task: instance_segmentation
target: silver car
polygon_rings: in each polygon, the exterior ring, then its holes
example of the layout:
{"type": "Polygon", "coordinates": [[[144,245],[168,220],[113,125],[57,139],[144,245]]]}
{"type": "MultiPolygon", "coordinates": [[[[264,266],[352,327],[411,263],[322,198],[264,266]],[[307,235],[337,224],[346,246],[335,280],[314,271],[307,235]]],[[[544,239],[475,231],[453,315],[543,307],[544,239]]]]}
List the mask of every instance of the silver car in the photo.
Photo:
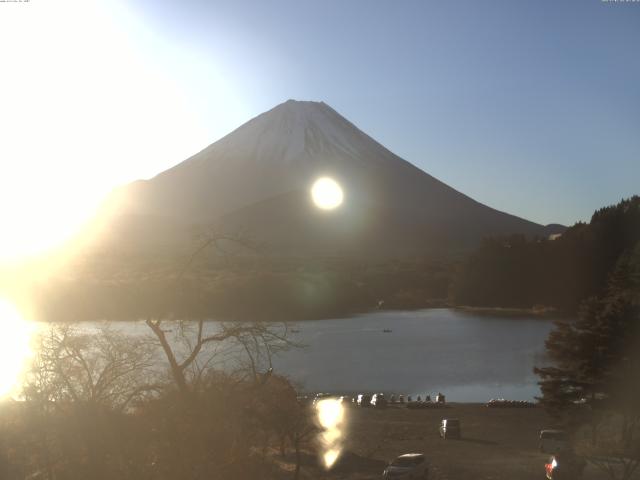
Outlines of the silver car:
{"type": "Polygon", "coordinates": [[[396,479],[400,480],[415,479],[427,479],[429,474],[429,462],[423,454],[419,453],[410,453],[399,456],[395,459],[387,466],[383,472],[383,479],[396,479]]]}

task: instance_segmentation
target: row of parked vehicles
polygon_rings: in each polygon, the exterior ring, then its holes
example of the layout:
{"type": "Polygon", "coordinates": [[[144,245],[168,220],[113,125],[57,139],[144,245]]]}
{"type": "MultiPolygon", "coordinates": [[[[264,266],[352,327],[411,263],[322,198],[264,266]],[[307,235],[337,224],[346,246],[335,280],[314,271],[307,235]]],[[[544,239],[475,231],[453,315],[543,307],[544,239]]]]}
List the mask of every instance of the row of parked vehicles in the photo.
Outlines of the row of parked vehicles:
{"type": "MultiPolygon", "coordinates": [[[[388,400],[384,393],[368,394],[359,394],[355,397],[343,396],[336,396],[331,394],[317,393],[313,400],[313,404],[324,398],[335,398],[337,399],[346,406],[353,406],[367,408],[386,408],[390,403],[397,404],[404,404],[405,400],[403,395],[401,395],[397,398],[393,394],[389,400],[388,400]]],[[[307,397],[299,397],[299,401],[303,401],[309,398],[307,397]]],[[[417,402],[409,402],[413,404],[417,402]]]]}
{"type": "Polygon", "coordinates": [[[371,395],[367,394],[360,394],[356,397],[355,402],[356,406],[361,407],[384,408],[388,406],[387,400],[383,393],[380,393],[371,395]]]}
{"type": "MultiPolygon", "coordinates": [[[[317,393],[311,402],[314,404],[321,399],[326,398],[335,398],[346,405],[351,404],[358,407],[363,407],[384,408],[391,404],[405,404],[410,408],[418,408],[422,406],[443,406],[446,402],[445,396],[441,393],[435,394],[435,401],[432,400],[430,395],[425,395],[424,401],[419,394],[414,401],[411,395],[406,396],[406,401],[404,395],[397,396],[393,394],[387,399],[384,393],[368,394],[359,394],[355,397],[345,396],[338,396],[326,393],[317,393]]],[[[311,399],[307,396],[302,396],[297,398],[300,403],[306,403],[311,399]]]]}
{"type": "Polygon", "coordinates": [[[508,400],[502,398],[498,399],[492,399],[488,402],[487,402],[486,406],[490,408],[532,408],[536,406],[535,403],[528,401],[512,400],[508,400]]]}
{"type": "MultiPolygon", "coordinates": [[[[312,405],[314,405],[319,401],[323,399],[332,398],[337,400],[346,407],[353,406],[362,407],[385,408],[388,404],[388,403],[383,393],[373,394],[374,395],[366,394],[360,394],[355,397],[345,396],[338,396],[331,394],[319,393],[315,395],[312,401],[312,405]]],[[[308,402],[309,397],[298,397],[299,403],[304,403],[308,402]]]]}

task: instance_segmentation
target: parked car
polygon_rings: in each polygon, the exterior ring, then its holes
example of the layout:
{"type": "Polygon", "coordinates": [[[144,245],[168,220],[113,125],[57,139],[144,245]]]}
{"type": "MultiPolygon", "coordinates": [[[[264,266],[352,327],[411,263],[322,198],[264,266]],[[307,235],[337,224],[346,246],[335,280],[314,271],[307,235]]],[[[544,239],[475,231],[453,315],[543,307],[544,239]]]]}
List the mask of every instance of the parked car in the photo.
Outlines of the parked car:
{"type": "Polygon", "coordinates": [[[547,430],[541,430],[539,436],[539,448],[541,452],[552,454],[566,450],[569,446],[568,436],[563,430],[553,430],[549,429],[547,430]]]}
{"type": "Polygon", "coordinates": [[[429,462],[423,454],[419,453],[410,453],[399,456],[391,462],[390,462],[383,472],[382,478],[385,479],[403,480],[412,479],[427,479],[429,475],[429,462]]]}
{"type": "Polygon", "coordinates": [[[582,478],[586,463],[584,459],[575,455],[572,451],[568,450],[564,452],[556,454],[550,457],[549,462],[545,464],[546,476],[547,480],[578,480],[582,478]]]}
{"type": "Polygon", "coordinates": [[[358,407],[369,407],[371,406],[370,401],[371,403],[371,395],[365,394],[359,394],[357,398],[357,399],[356,403],[358,407]]]}
{"type": "Polygon", "coordinates": [[[371,406],[375,408],[386,408],[387,406],[387,401],[383,393],[379,393],[373,395],[370,402],[371,406]]]}
{"type": "Polygon", "coordinates": [[[459,419],[451,418],[443,418],[441,422],[439,429],[440,437],[444,439],[457,439],[461,438],[461,430],[460,423],[459,419]]]}

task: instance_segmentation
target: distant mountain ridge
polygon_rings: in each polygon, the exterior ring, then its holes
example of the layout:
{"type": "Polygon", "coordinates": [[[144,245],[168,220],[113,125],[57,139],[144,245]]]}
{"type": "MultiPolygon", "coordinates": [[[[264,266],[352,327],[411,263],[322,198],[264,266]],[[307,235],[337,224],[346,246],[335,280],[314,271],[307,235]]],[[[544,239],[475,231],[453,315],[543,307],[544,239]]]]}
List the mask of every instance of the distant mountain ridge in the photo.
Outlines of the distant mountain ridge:
{"type": "Polygon", "coordinates": [[[213,225],[227,231],[241,231],[262,242],[275,254],[401,257],[447,253],[474,248],[483,237],[516,233],[543,236],[561,232],[565,227],[554,225],[546,227],[485,206],[448,186],[389,151],[323,102],[290,100],[256,117],[190,158],[149,180],[134,182],[118,192],[118,210],[109,221],[111,234],[103,240],[112,247],[126,250],[185,247],[190,229],[213,225]],[[344,205],[333,211],[319,211],[310,201],[309,190],[314,180],[321,176],[330,176],[340,183],[345,193],[344,205]]]}

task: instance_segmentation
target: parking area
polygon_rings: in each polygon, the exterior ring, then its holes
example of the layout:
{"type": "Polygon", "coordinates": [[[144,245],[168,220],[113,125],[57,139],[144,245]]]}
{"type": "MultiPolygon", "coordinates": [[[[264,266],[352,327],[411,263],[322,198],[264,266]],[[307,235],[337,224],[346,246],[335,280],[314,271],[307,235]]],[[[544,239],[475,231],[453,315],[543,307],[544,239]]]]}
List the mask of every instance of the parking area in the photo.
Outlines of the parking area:
{"type": "MultiPolygon", "coordinates": [[[[446,408],[434,409],[410,409],[393,406],[385,409],[353,408],[349,410],[346,449],[348,453],[342,466],[335,471],[325,473],[322,478],[359,479],[379,479],[385,463],[401,454],[411,452],[424,452],[429,458],[433,465],[431,479],[464,480],[468,479],[505,480],[542,480],[545,475],[544,465],[549,456],[538,451],[538,432],[555,425],[542,408],[490,408],[477,404],[449,404],[446,408]],[[462,435],[461,440],[441,440],[438,429],[442,417],[454,417],[460,420],[462,435]],[[357,460],[362,468],[350,468],[349,464],[357,460]]],[[[590,465],[585,472],[585,480],[593,480],[605,477],[590,465]]]]}

